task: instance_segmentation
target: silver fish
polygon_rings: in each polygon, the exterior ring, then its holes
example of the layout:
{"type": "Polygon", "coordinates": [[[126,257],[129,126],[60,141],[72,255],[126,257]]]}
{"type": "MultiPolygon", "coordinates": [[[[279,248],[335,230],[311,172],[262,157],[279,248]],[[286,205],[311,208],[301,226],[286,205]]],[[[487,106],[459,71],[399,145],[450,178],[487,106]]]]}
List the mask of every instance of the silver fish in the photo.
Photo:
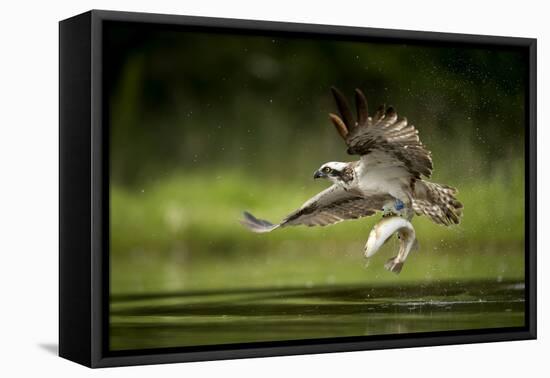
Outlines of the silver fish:
{"type": "Polygon", "coordinates": [[[370,258],[379,250],[382,245],[386,243],[393,234],[397,233],[400,241],[399,250],[397,256],[393,257],[386,262],[385,268],[397,274],[401,271],[404,263],[410,251],[418,249],[418,244],[413,226],[408,220],[397,216],[390,216],[383,218],[374,226],[369,235],[365,248],[364,254],[366,258],[370,258]]]}

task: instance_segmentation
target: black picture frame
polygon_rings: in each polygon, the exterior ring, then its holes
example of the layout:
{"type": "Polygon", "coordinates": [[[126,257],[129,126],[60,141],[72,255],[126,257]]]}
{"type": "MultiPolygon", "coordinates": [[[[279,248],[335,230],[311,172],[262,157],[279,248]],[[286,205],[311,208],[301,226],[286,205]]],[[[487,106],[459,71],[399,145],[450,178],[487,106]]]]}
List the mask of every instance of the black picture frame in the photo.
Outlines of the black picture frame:
{"type": "Polygon", "coordinates": [[[59,124],[60,184],[59,266],[59,356],[90,367],[99,367],[287,355],[456,344],[532,339],[536,338],[536,45],[536,39],[394,30],[183,16],[93,10],[62,21],[59,25],[59,124]],[[107,351],[108,324],[109,236],[108,213],[109,206],[108,135],[105,129],[103,82],[102,30],[105,22],[130,22],[214,29],[220,31],[247,33],[265,32],[306,37],[328,36],[358,40],[409,41],[438,45],[455,45],[504,46],[524,49],[529,61],[528,93],[525,107],[526,111],[525,208],[525,259],[526,326],[517,328],[470,330],[296,341],[270,342],[147,350],[125,353],[107,351]]]}

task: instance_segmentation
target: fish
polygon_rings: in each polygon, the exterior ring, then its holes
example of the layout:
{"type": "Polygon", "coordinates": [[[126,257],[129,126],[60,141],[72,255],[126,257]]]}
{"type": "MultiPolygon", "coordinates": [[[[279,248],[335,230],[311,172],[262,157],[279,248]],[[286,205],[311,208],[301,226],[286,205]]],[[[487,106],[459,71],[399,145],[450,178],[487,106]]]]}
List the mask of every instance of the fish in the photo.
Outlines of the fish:
{"type": "Polygon", "coordinates": [[[407,219],[397,216],[389,216],[383,218],[374,226],[369,235],[364,251],[364,255],[367,259],[372,257],[391,237],[392,235],[397,234],[400,241],[398,253],[395,257],[390,258],[385,265],[386,269],[394,273],[399,274],[408,255],[411,250],[418,250],[419,248],[414,228],[411,223],[407,219]]]}

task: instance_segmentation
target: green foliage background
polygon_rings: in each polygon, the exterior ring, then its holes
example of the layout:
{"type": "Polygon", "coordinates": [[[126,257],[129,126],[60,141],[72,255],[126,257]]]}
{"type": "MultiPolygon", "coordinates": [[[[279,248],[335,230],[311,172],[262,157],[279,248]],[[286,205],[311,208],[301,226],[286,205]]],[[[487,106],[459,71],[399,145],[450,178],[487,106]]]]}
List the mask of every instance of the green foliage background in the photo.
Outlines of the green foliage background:
{"type": "Polygon", "coordinates": [[[324,38],[304,39],[275,35],[257,36],[139,28],[118,24],[105,28],[108,106],[110,128],[111,212],[111,292],[116,293],[243,287],[395,282],[427,282],[437,280],[522,279],[524,272],[523,245],[524,210],[524,150],[526,63],[521,51],[462,45],[442,46],[367,41],[336,41],[324,38]],[[419,217],[413,220],[422,249],[411,255],[399,277],[383,270],[383,264],[398,246],[390,242],[366,267],[361,251],[376,217],[316,229],[299,227],[262,235],[250,234],[237,223],[243,209],[276,222],[328,184],[313,181],[312,174],[324,161],[352,161],[326,115],[336,110],[329,89],[332,84],[351,96],[354,87],[364,90],[371,110],[381,103],[391,105],[419,129],[421,139],[433,153],[435,171],[431,180],[457,187],[465,207],[463,224],[446,229],[419,217]]]}

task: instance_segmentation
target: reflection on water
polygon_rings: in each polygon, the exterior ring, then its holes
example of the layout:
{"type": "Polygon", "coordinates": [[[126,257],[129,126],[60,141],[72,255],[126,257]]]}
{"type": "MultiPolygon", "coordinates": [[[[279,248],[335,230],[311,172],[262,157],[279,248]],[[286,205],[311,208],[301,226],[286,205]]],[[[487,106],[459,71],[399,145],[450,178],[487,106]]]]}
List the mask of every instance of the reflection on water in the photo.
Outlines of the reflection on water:
{"type": "Polygon", "coordinates": [[[110,325],[111,350],[118,350],[283,340],[454,330],[524,326],[524,284],[517,282],[494,282],[459,282],[431,283],[427,285],[375,286],[330,286],[310,288],[301,287],[172,292],[129,295],[115,295],[111,296],[110,325]]]}

